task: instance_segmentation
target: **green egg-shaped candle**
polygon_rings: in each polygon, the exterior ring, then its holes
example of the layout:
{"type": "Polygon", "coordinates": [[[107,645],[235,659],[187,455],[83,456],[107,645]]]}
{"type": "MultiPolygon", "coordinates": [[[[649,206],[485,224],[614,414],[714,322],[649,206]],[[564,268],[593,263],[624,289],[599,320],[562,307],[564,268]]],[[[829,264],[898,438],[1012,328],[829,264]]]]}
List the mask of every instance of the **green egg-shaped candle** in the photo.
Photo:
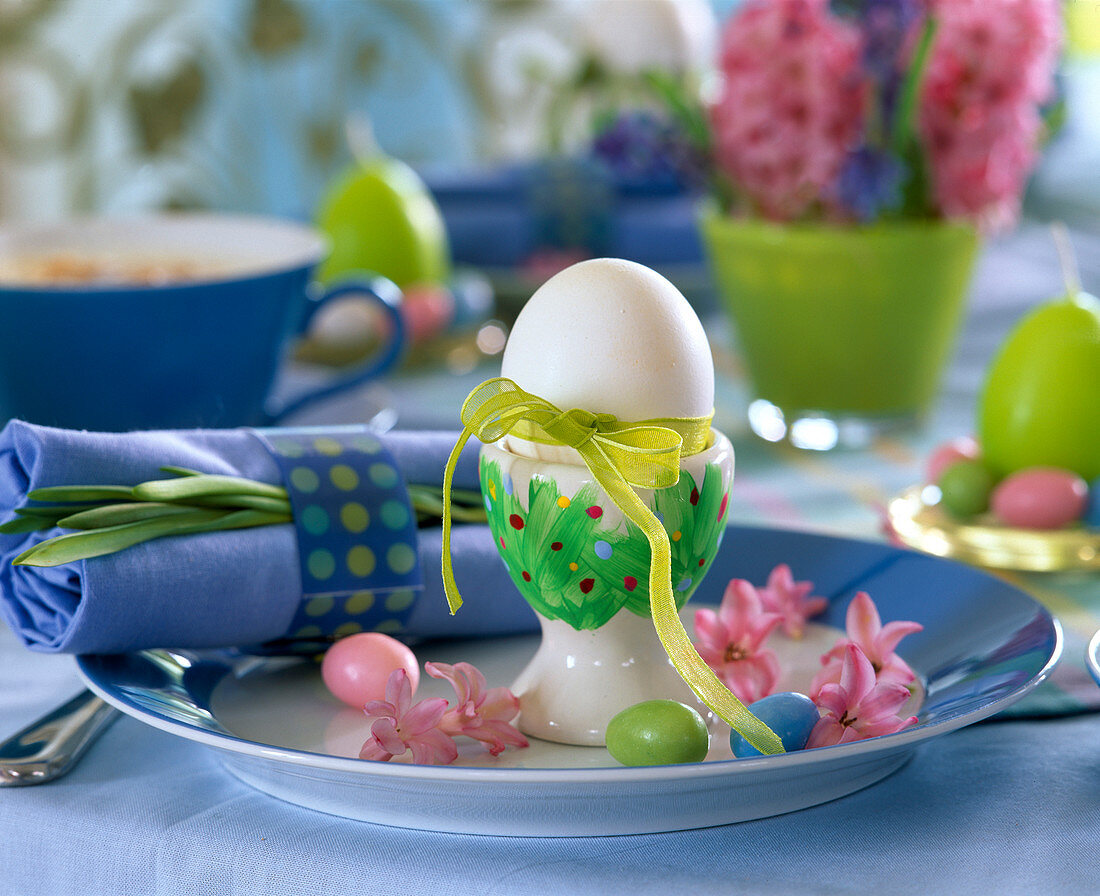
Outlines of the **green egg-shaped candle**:
{"type": "Polygon", "coordinates": [[[1041,466],[1069,469],[1088,480],[1100,475],[1100,299],[1078,290],[1067,297],[1038,307],[1018,324],[999,351],[989,369],[979,405],[978,428],[984,461],[998,477],[1026,468],[1041,466]]]}
{"type": "Polygon", "coordinates": [[[362,156],[333,185],[321,204],[317,218],[318,227],[330,238],[331,252],[319,271],[321,279],[327,283],[345,274],[366,271],[383,275],[403,288],[413,284],[435,284],[447,282],[450,274],[450,250],[443,218],[437,204],[421,178],[410,166],[373,148],[362,156]]]}

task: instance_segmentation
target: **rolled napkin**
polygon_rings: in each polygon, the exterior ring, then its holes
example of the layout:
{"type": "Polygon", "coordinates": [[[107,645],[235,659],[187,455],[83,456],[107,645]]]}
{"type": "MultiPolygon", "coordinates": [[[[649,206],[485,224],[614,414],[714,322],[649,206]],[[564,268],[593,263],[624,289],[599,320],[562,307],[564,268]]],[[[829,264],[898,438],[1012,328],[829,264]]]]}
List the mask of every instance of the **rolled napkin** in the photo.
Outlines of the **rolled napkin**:
{"type": "MultiPolygon", "coordinates": [[[[29,648],[48,653],[116,653],[154,647],[241,647],[269,652],[308,642],[311,633],[330,635],[335,621],[343,620],[337,634],[378,629],[410,641],[449,637],[482,637],[538,630],[536,618],[513,584],[485,525],[469,524],[456,527],[451,538],[456,576],[493,598],[474,602],[462,615],[450,615],[439,572],[442,536],[439,526],[417,529],[414,537],[421,575],[419,587],[325,595],[305,588],[299,531],[289,523],[242,529],[163,537],[107,555],[46,567],[11,564],[26,548],[59,534],[59,530],[0,536],[0,614],[29,648]]],[[[116,434],[80,432],[11,421],[0,432],[0,521],[11,519],[33,489],[63,485],[127,485],[165,478],[164,467],[178,467],[286,486],[284,470],[267,437],[279,432],[244,429],[140,432],[116,434]]],[[[457,433],[360,431],[382,445],[405,483],[438,487],[457,433]]],[[[455,477],[455,487],[478,489],[476,450],[464,453],[455,477]]],[[[310,430],[323,439],[328,431],[346,437],[349,427],[310,430]]]]}

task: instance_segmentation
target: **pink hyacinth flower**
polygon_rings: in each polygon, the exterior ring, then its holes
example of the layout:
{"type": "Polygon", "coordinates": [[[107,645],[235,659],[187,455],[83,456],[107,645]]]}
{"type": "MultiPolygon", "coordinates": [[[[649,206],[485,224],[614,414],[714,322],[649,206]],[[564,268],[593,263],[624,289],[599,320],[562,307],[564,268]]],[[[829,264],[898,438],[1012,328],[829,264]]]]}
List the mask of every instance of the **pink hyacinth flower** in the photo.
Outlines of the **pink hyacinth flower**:
{"type": "Polygon", "coordinates": [[[783,621],[781,615],[764,611],[757,589],[746,580],[734,579],[727,586],[718,612],[703,607],[695,612],[695,632],[698,639],[695,646],[701,657],[737,698],[747,705],[770,694],[778,682],[780,671],[775,653],[762,647],[766,637],[783,621]]]}
{"type": "Polygon", "coordinates": [[[901,718],[898,713],[910,694],[905,686],[894,682],[877,680],[872,663],[856,645],[850,643],[844,651],[839,681],[826,683],[814,701],[822,713],[822,717],[816,724],[807,743],[807,749],[846,743],[900,731],[916,723],[916,717],[901,718]]]}
{"type": "Polygon", "coordinates": [[[895,652],[897,645],[905,636],[922,630],[924,626],[912,621],[894,621],[883,625],[877,609],[867,592],[858,592],[849,605],[846,616],[846,639],[842,639],[821,658],[823,668],[814,678],[809,692],[814,701],[825,684],[837,682],[841,676],[843,661],[848,647],[854,645],[867,657],[878,680],[884,682],[898,684],[905,687],[915,679],[915,673],[895,652]]]}
{"type": "Polygon", "coordinates": [[[780,564],[774,568],[770,575],[766,586],[758,591],[763,607],[766,611],[780,614],[782,618],[782,628],[788,636],[796,639],[802,636],[808,619],[821,613],[827,608],[828,602],[824,597],[816,596],[808,597],[813,587],[811,582],[795,582],[790,567],[786,564],[780,564]]]}
{"type": "Polygon", "coordinates": [[[720,92],[709,111],[716,164],[746,202],[749,213],[782,223],[823,212],[838,215],[836,184],[849,150],[859,143],[868,88],[860,73],[861,39],[857,26],[830,14],[827,0],[748,0],[734,14],[723,31],[719,48],[720,92]]]}
{"type": "Polygon", "coordinates": [[[932,0],[930,12],[938,23],[923,82],[918,121],[922,141],[928,153],[936,203],[946,216],[976,219],[981,227],[991,231],[1009,228],[1017,219],[1025,183],[1037,160],[1043,129],[1040,107],[1054,92],[1054,75],[1061,38],[1060,0],[932,0]]]}
{"type": "Polygon", "coordinates": [[[440,729],[453,736],[463,735],[486,744],[490,754],[497,757],[507,746],[528,747],[528,741],[510,722],[518,714],[520,707],[519,701],[506,686],[486,689],[486,679],[478,669],[469,663],[461,662],[454,665],[426,662],[425,669],[430,676],[447,680],[455,689],[458,704],[441,715],[440,729]]]}
{"type": "Polygon", "coordinates": [[[412,705],[412,689],[408,674],[404,669],[396,669],[388,679],[385,692],[385,700],[368,702],[363,708],[371,724],[371,735],[360,750],[360,759],[386,761],[411,751],[413,762],[419,764],[450,764],[458,757],[458,750],[453,738],[439,727],[449,702],[442,698],[429,698],[412,705]]]}

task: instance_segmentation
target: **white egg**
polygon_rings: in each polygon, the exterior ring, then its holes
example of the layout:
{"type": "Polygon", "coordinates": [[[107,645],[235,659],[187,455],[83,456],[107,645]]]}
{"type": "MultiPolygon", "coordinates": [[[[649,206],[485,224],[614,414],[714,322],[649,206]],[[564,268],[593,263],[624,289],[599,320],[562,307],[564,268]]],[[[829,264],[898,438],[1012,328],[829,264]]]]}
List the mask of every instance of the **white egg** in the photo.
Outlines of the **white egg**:
{"type": "MultiPolygon", "coordinates": [[[[564,409],[581,408],[596,413],[611,413],[624,423],[664,417],[696,417],[712,413],[714,400],[713,359],[703,326],[687,300],[671,282],[651,269],[631,261],[607,258],[582,261],[556,274],[534,293],[519,313],[504,350],[501,373],[526,390],[564,409]]],[[[536,456],[554,460],[543,449],[536,456]]]]}

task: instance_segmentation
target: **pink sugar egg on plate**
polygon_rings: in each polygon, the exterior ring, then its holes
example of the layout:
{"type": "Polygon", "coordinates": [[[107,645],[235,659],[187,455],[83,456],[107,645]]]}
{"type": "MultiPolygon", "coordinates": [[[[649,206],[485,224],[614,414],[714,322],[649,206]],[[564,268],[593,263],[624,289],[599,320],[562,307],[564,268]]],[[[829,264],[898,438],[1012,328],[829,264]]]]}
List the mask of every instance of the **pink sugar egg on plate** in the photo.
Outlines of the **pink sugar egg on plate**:
{"type": "Polygon", "coordinates": [[[455,300],[451,291],[442,285],[423,285],[405,288],[402,310],[410,337],[414,341],[424,340],[443,332],[455,317],[455,300]]]}
{"type": "Polygon", "coordinates": [[[945,469],[960,460],[977,460],[980,456],[980,447],[977,441],[971,436],[963,436],[942,444],[935,449],[928,460],[926,468],[926,481],[930,483],[936,483],[945,469]]]}
{"type": "Polygon", "coordinates": [[[420,675],[418,662],[412,650],[392,637],[381,633],[369,632],[352,635],[341,639],[328,649],[322,661],[321,673],[325,685],[336,698],[349,705],[360,708],[369,701],[385,699],[386,684],[392,672],[398,669],[405,669],[414,693],[419,683],[420,675]]]}
{"type": "Polygon", "coordinates": [[[1085,511],[1088,495],[1087,484],[1071,471],[1046,467],[1034,467],[1016,471],[1008,476],[994,489],[991,499],[991,508],[995,516],[1007,525],[1032,529],[1053,529],[1060,528],[1081,518],[1085,511]]]}

